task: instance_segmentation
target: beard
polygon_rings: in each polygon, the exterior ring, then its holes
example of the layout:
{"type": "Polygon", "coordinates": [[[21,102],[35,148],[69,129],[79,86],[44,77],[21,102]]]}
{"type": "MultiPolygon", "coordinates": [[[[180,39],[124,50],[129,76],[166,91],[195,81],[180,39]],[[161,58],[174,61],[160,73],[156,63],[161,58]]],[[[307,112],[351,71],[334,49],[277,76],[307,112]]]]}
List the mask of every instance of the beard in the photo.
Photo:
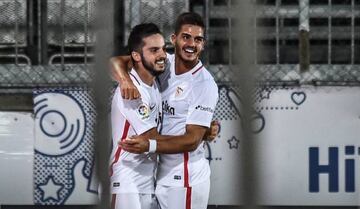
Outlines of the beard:
{"type": "Polygon", "coordinates": [[[141,57],[141,60],[143,65],[146,70],[150,72],[150,74],[151,74],[156,77],[157,76],[163,73],[165,71],[163,70],[155,70],[155,64],[153,64],[147,61],[143,55],[143,53],[140,53],[141,57]]]}

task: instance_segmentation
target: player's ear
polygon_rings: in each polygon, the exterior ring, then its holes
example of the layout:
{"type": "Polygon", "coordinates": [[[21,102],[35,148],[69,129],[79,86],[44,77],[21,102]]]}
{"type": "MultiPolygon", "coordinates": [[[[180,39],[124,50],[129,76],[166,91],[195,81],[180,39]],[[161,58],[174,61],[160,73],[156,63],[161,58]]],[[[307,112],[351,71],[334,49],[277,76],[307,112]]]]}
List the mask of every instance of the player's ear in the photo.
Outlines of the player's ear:
{"type": "Polygon", "coordinates": [[[132,57],[135,62],[140,62],[141,60],[141,58],[140,53],[133,51],[132,50],[131,55],[132,57]]]}
{"type": "Polygon", "coordinates": [[[173,34],[170,36],[170,40],[173,45],[175,45],[176,40],[176,36],[177,35],[173,34]]]}
{"type": "Polygon", "coordinates": [[[206,45],[206,40],[204,38],[203,43],[201,49],[201,51],[203,51],[206,45]]]}

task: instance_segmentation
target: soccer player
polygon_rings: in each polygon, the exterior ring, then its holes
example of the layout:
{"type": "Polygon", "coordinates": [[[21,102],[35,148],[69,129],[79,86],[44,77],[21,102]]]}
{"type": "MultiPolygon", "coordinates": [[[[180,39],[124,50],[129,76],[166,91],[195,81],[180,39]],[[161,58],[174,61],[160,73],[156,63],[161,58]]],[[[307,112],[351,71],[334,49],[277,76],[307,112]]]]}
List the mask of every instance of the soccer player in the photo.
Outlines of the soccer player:
{"type": "Polygon", "coordinates": [[[166,56],[164,39],[156,25],[150,23],[148,24],[141,24],[134,27],[131,32],[128,41],[128,46],[134,66],[130,73],[131,79],[141,95],[141,99],[133,100],[126,100],[121,97],[119,87],[118,87],[113,96],[111,113],[112,126],[113,146],[111,157],[110,173],[112,200],[112,209],[153,209],[157,208],[157,203],[154,196],[154,173],[157,162],[156,154],[152,153],[135,154],[124,151],[118,144],[119,140],[124,141],[128,136],[137,135],[145,137],[152,137],[148,134],[155,130],[160,122],[159,117],[161,113],[161,98],[155,78],[155,76],[163,72],[165,68],[165,64],[166,56]]]}
{"type": "MultiPolygon", "coordinates": [[[[175,32],[170,38],[175,48],[175,55],[168,55],[170,66],[159,78],[163,113],[161,134],[152,137],[138,136],[120,143],[123,149],[134,153],[143,153],[155,146],[155,152],[161,153],[157,171],[156,188],[155,193],[162,209],[207,209],[210,186],[210,170],[208,162],[205,158],[202,139],[207,129],[210,125],[218,98],[218,88],[213,78],[200,61],[199,57],[204,47],[205,41],[204,36],[205,26],[201,17],[195,13],[183,13],[176,19],[175,32]],[[182,149],[183,153],[173,155],[182,149]],[[174,135],[172,137],[162,135],[174,135]],[[179,139],[183,140],[171,140],[169,139],[179,139]]],[[[112,59],[115,76],[120,83],[124,84],[121,93],[126,99],[140,96],[126,72],[128,58],[117,57],[112,59]]]]}

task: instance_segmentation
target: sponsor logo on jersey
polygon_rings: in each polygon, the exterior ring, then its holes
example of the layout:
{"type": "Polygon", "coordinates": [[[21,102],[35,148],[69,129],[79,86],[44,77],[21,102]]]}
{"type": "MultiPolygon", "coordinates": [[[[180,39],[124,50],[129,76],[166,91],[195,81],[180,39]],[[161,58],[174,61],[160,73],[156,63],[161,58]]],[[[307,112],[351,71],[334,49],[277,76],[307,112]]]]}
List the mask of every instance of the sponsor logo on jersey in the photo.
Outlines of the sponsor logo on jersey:
{"type": "Polygon", "coordinates": [[[214,113],[214,110],[212,108],[203,106],[202,105],[198,105],[198,107],[197,105],[195,109],[198,110],[205,111],[209,112],[214,113]]]}
{"type": "Polygon", "coordinates": [[[140,119],[145,119],[149,117],[149,108],[146,104],[142,103],[144,104],[139,105],[138,110],[139,115],[143,118],[140,119]]]}
{"type": "Polygon", "coordinates": [[[154,106],[150,106],[150,110],[153,111],[153,110],[156,106],[156,104],[152,105],[154,106]]]}
{"type": "Polygon", "coordinates": [[[175,175],[174,178],[176,180],[181,180],[181,176],[179,175],[175,175]]]}
{"type": "Polygon", "coordinates": [[[113,185],[113,187],[119,187],[120,186],[120,182],[114,182],[113,185]]]}
{"type": "Polygon", "coordinates": [[[168,100],[166,100],[162,102],[162,108],[163,112],[165,112],[172,115],[175,115],[175,108],[170,106],[167,101],[168,100]]]}

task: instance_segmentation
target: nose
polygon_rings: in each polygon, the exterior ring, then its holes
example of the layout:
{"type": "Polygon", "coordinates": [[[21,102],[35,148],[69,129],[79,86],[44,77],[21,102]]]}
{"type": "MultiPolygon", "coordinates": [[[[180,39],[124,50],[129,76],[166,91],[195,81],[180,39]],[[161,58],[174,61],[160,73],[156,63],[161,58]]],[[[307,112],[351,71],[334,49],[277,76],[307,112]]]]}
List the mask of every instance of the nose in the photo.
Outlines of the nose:
{"type": "Polygon", "coordinates": [[[160,55],[162,58],[166,58],[166,49],[164,48],[160,50],[158,51],[160,51],[160,55]]]}
{"type": "Polygon", "coordinates": [[[193,37],[190,37],[187,42],[187,45],[191,46],[195,46],[195,41],[193,37]]]}

